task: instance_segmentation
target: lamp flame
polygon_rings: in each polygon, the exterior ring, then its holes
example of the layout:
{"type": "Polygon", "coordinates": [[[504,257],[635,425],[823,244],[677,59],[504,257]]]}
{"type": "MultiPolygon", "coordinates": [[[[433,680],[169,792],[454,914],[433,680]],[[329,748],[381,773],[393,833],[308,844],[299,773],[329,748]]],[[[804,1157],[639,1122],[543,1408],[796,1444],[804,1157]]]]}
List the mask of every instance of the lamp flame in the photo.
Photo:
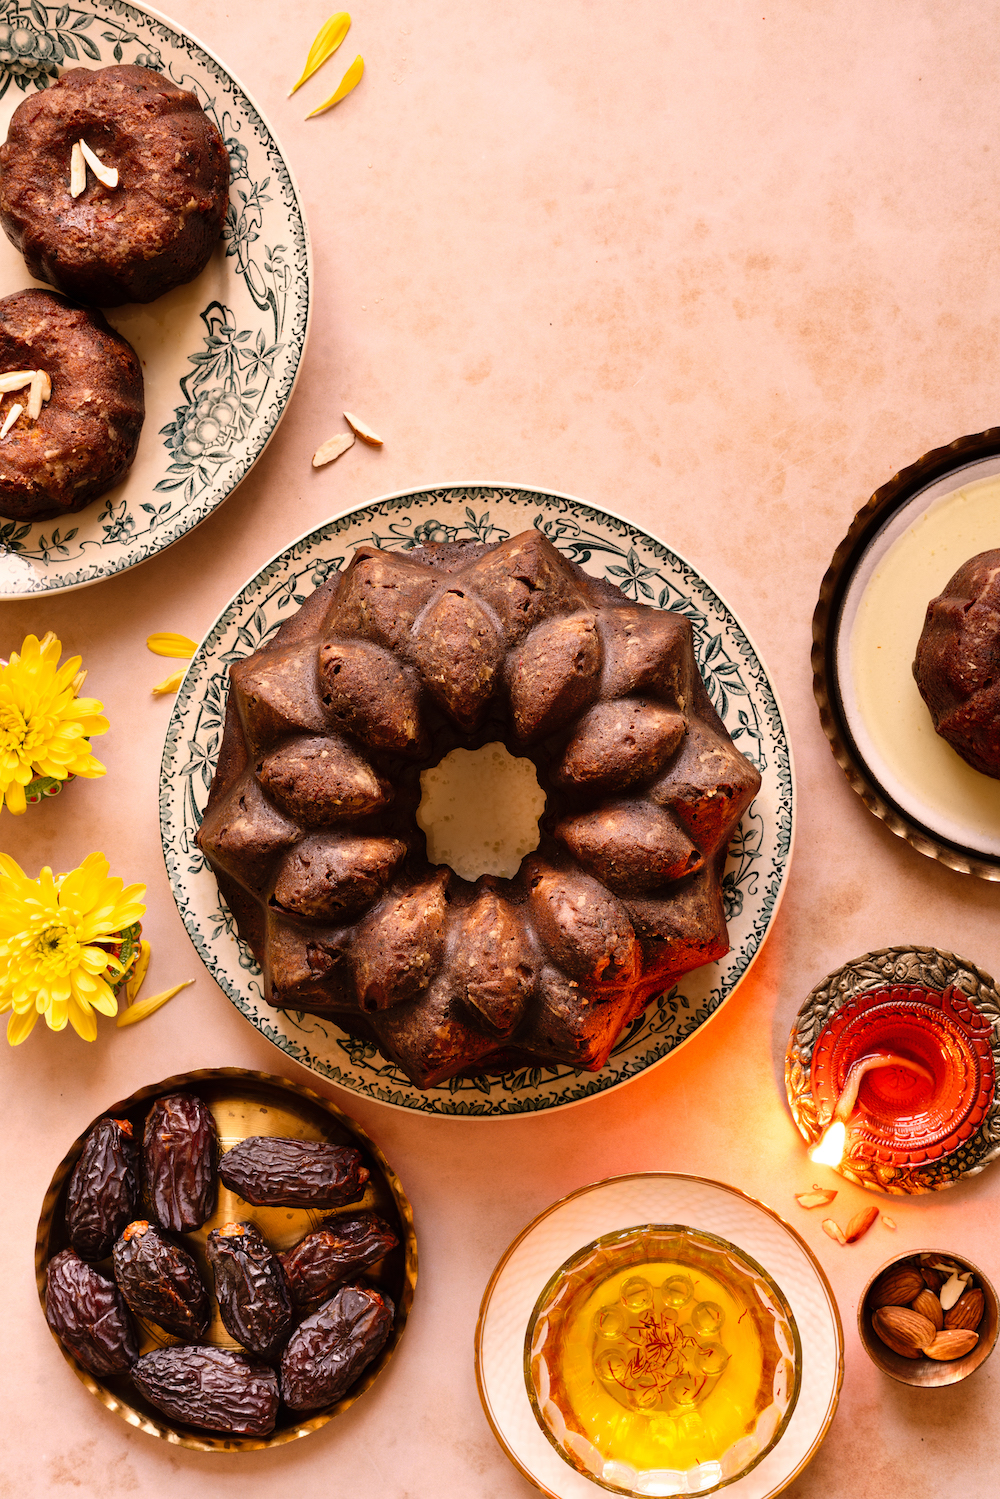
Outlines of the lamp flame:
{"type": "Polygon", "coordinates": [[[809,1153],[810,1159],[815,1163],[836,1168],[841,1164],[846,1149],[846,1123],[836,1119],[824,1133],[817,1145],[809,1153]]]}

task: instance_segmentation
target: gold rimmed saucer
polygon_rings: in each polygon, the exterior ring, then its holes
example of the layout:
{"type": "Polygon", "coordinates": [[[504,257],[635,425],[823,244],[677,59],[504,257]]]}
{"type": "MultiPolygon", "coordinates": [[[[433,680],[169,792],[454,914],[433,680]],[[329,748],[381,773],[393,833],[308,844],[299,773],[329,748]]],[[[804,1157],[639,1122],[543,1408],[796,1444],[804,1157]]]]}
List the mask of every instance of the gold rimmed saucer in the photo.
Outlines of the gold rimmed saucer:
{"type": "MultiPolygon", "coordinates": [[[[400,1245],[364,1273],[366,1278],[391,1297],[397,1309],[392,1334],[379,1355],[341,1399],[303,1419],[281,1405],[275,1431],[266,1438],[212,1435],[170,1420],[141,1399],[127,1375],[96,1379],[55,1340],[68,1363],[88,1390],[129,1424],[173,1444],[204,1451],[244,1451],[277,1446],[311,1434],[351,1406],[376,1380],[402,1338],[417,1279],[417,1250],[412,1210],[394,1170],[362,1128],[330,1102],[310,1090],[279,1077],[237,1068],[198,1070],[165,1079],[112,1104],[97,1117],[130,1118],[141,1139],[141,1123],[155,1097],[182,1090],[199,1095],[212,1110],[224,1148],[252,1135],[288,1136],[354,1146],[361,1151],[370,1174],[362,1202],[351,1204],[351,1210],[372,1209],[395,1228],[400,1245]]],[[[68,1245],[64,1215],[69,1179],[94,1120],[70,1147],[55,1172],[44,1199],[36,1236],[35,1265],[37,1286],[43,1309],[48,1261],[68,1245]]],[[[240,1203],[240,1215],[252,1220],[275,1250],[284,1251],[330,1215],[316,1210],[248,1206],[240,1203]]],[[[209,1232],[233,1217],[233,1194],[223,1187],[215,1214],[197,1231],[183,1236],[184,1247],[196,1258],[207,1286],[212,1284],[203,1247],[209,1232]]],[[[152,1325],[140,1321],[140,1353],[171,1341],[152,1325]]],[[[217,1307],[206,1341],[220,1347],[238,1348],[221,1323],[217,1307]]]]}

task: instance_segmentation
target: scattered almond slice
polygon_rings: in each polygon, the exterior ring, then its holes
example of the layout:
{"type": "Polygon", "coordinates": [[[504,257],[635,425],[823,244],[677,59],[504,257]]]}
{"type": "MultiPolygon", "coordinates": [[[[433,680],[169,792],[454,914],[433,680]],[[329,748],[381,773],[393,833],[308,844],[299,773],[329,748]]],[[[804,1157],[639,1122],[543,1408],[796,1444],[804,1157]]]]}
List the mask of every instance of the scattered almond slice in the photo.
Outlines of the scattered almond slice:
{"type": "Polygon", "coordinates": [[[848,1225],[845,1236],[847,1244],[852,1244],[856,1242],[868,1232],[879,1215],[879,1208],[873,1205],[862,1209],[852,1217],[848,1225]]]}
{"type": "Polygon", "coordinates": [[[795,1199],[802,1208],[809,1209],[826,1205],[836,1197],[837,1193],[836,1189],[824,1189],[814,1183],[812,1191],[799,1194],[795,1194],[795,1199]]]}
{"type": "Polygon", "coordinates": [[[179,659],[192,659],[198,649],[197,644],[186,635],[170,632],[157,632],[148,636],[146,641],[147,647],[153,653],[161,656],[179,659]]]}
{"type": "Polygon", "coordinates": [[[70,169],[70,194],[74,199],[78,197],[85,191],[87,180],[85,159],[81,148],[81,144],[78,140],[72,147],[70,169]]]}
{"type": "Polygon", "coordinates": [[[165,991],[134,1003],[117,1017],[118,1028],[140,1022],[165,1004],[183,989],[194,983],[194,980],[187,980],[165,991]]]}
{"type": "Polygon", "coordinates": [[[354,432],[346,433],[341,433],[330,439],[319,447],[314,454],[312,460],[312,467],[318,468],[337,459],[353,445],[355,440],[354,432]]]}
{"type": "Polygon", "coordinates": [[[372,428],[348,411],[344,411],[343,415],[355,433],[366,443],[373,446],[381,447],[384,441],[372,428]]]}
{"type": "Polygon", "coordinates": [[[30,370],[22,370],[3,373],[0,377],[0,393],[7,393],[21,389],[30,384],[35,372],[30,370]]]}
{"type": "Polygon", "coordinates": [[[821,1225],[824,1231],[834,1240],[842,1245],[846,1245],[847,1240],[843,1231],[834,1219],[827,1219],[822,1221],[821,1225]]]}
{"type": "Polygon", "coordinates": [[[881,1217],[882,1226],[892,1231],[896,1231],[897,1226],[894,1220],[890,1217],[884,1214],[881,1217]]]}
{"type": "Polygon", "coordinates": [[[16,402],[10,409],[0,429],[0,439],[5,437],[23,411],[23,406],[16,402]]]}
{"type": "Polygon", "coordinates": [[[326,101],[310,113],[306,118],[310,119],[328,110],[338,103],[355,88],[362,78],[364,70],[363,58],[359,55],[348,69],[334,94],[326,101]]]}
{"type": "Polygon", "coordinates": [[[303,73],[288,95],[290,97],[308,80],[339,47],[346,36],[351,24],[351,18],[348,12],[339,12],[330,17],[320,29],[309,51],[303,73]]]}
{"type": "Polygon", "coordinates": [[[103,185],[112,189],[117,187],[119,182],[119,174],[117,168],[107,166],[85,142],[82,138],[79,143],[83,158],[94,174],[103,185]]]}
{"type": "Polygon", "coordinates": [[[33,372],[30,385],[27,406],[27,414],[30,420],[36,421],[40,415],[43,400],[44,380],[43,372],[37,370],[33,372]]]}
{"type": "Polygon", "coordinates": [[[181,669],[159,683],[152,688],[152,695],[156,696],[177,693],[187,669],[181,669]]]}
{"type": "Polygon", "coordinates": [[[945,1312],[949,1311],[959,1299],[965,1290],[965,1283],[957,1272],[953,1272],[950,1277],[941,1288],[939,1296],[942,1307],[945,1312]]]}

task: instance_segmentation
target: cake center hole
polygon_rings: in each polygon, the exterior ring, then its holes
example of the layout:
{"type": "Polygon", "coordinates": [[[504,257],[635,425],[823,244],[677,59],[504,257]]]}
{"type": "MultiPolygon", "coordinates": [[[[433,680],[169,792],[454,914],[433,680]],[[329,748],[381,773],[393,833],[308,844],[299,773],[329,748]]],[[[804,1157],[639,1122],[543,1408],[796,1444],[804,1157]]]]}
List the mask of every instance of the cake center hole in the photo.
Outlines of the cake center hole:
{"type": "Polygon", "coordinates": [[[513,879],[524,856],[539,846],[538,820],[546,802],[531,760],[512,756],[502,744],[495,742],[473,751],[458,748],[447,755],[438,765],[421,773],[422,798],[417,811],[417,822],[426,835],[429,862],[447,865],[462,878],[473,882],[484,873],[513,879]]]}

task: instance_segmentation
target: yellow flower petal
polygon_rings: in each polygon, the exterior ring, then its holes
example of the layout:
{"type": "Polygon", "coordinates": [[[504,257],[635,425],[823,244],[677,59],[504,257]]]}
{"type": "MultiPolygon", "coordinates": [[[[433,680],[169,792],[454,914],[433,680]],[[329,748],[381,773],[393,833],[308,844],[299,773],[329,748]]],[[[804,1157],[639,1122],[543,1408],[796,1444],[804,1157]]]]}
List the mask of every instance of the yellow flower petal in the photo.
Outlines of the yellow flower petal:
{"type": "Polygon", "coordinates": [[[166,657],[189,659],[194,656],[198,648],[196,642],[182,634],[167,632],[160,632],[148,635],[146,643],[149,650],[155,654],[166,657]]]}
{"type": "Polygon", "coordinates": [[[146,1018],[176,995],[180,991],[195,981],[188,980],[160,993],[136,1002],[118,1016],[117,1027],[122,1027],[136,1023],[146,1018]]]}
{"type": "Polygon", "coordinates": [[[152,688],[152,695],[169,695],[178,691],[185,674],[185,669],[181,669],[159,683],[152,688]]]}
{"type": "Polygon", "coordinates": [[[38,1018],[37,1010],[33,1009],[22,1013],[12,1012],[8,1020],[7,1033],[8,1042],[12,1047],[21,1044],[31,1032],[38,1018]]]}
{"type": "Polygon", "coordinates": [[[291,97],[339,47],[346,36],[351,24],[350,13],[341,12],[333,15],[324,23],[311,46],[303,73],[287,96],[291,97]]]}
{"type": "Polygon", "coordinates": [[[83,1040],[93,1042],[97,1035],[97,1023],[95,1014],[89,1007],[85,1008],[72,997],[68,1003],[68,1018],[74,1029],[83,1040]]]}
{"type": "Polygon", "coordinates": [[[337,104],[355,88],[362,78],[364,71],[364,65],[363,58],[359,55],[348,69],[334,94],[324,103],[310,113],[306,118],[310,119],[328,110],[337,104]]]}
{"type": "Polygon", "coordinates": [[[151,955],[151,947],[147,940],[141,938],[139,950],[135,958],[133,969],[126,986],[126,996],[129,1004],[134,1003],[146,975],[151,955]]]}

